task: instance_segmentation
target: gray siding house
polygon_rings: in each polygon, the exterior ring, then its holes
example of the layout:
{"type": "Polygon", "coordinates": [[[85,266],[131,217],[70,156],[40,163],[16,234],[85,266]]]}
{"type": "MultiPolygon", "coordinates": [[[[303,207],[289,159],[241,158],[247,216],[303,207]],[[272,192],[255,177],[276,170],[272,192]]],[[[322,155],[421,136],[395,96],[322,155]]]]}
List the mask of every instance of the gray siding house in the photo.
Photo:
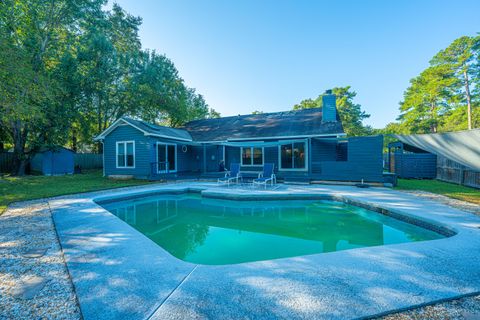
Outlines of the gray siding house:
{"type": "Polygon", "coordinates": [[[125,117],[120,118],[95,139],[104,142],[104,175],[130,175],[143,179],[210,177],[222,176],[222,166],[228,169],[231,163],[240,163],[243,175],[254,177],[261,171],[264,163],[274,163],[276,176],[280,179],[308,182],[314,180],[356,181],[383,182],[383,164],[382,156],[383,136],[346,138],[336,108],[336,100],[334,94],[328,94],[323,97],[323,108],[316,108],[293,111],[235,116],[191,121],[182,128],[173,128],[156,125],[125,117]]]}

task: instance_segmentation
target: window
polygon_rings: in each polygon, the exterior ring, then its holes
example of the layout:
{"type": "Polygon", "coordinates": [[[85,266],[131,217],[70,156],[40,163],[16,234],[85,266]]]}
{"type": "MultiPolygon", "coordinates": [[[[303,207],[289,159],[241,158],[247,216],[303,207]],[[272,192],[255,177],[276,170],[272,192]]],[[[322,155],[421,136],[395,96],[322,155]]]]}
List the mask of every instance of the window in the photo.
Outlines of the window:
{"type": "Polygon", "coordinates": [[[263,148],[253,147],[242,147],[241,150],[241,162],[242,166],[259,166],[263,165],[263,148]]]}
{"type": "Polygon", "coordinates": [[[295,142],[293,143],[285,144],[280,146],[280,169],[289,170],[302,170],[306,169],[306,142],[295,142]]]}
{"type": "Polygon", "coordinates": [[[116,147],[116,154],[117,168],[134,168],[135,166],[135,145],[134,141],[124,141],[122,142],[117,142],[116,147]]]}
{"type": "Polygon", "coordinates": [[[348,146],[347,142],[338,142],[336,145],[336,161],[348,161],[348,146]]]}

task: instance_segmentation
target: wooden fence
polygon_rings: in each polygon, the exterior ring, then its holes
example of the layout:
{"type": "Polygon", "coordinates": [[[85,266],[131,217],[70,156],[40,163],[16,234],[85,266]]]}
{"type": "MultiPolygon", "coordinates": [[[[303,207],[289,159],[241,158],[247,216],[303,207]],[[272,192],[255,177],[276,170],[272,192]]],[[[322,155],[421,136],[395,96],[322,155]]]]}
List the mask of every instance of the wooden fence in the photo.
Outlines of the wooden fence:
{"type": "Polygon", "coordinates": [[[388,159],[389,168],[388,168],[390,172],[396,173],[399,178],[416,179],[434,179],[436,175],[436,156],[432,154],[428,153],[390,153],[390,159],[388,159]]]}
{"type": "Polygon", "coordinates": [[[0,155],[0,173],[8,173],[12,171],[13,169],[14,161],[13,153],[11,152],[1,152],[0,155]]]}
{"type": "Polygon", "coordinates": [[[480,188],[480,171],[474,171],[456,162],[441,156],[437,156],[437,173],[436,178],[439,180],[458,184],[476,188],[480,188]]]}
{"type": "Polygon", "coordinates": [[[79,166],[83,169],[98,169],[103,168],[103,159],[102,154],[86,153],[77,153],[74,158],[75,166],[79,166]]]}
{"type": "MultiPolygon", "coordinates": [[[[84,153],[77,153],[74,157],[74,163],[79,166],[83,169],[99,169],[103,168],[103,161],[102,154],[84,153]]],[[[10,173],[13,169],[14,161],[13,152],[4,152],[0,154],[0,173],[10,173]]]]}

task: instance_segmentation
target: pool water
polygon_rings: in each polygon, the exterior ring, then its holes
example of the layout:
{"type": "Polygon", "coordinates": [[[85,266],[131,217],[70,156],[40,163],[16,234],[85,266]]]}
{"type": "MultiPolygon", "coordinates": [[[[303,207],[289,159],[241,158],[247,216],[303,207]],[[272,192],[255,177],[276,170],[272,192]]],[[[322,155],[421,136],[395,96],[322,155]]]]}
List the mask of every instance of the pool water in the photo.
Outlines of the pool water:
{"type": "Polygon", "coordinates": [[[183,194],[179,195],[160,195],[103,204],[106,209],[144,234],[178,259],[198,264],[221,265],[298,256],[373,246],[437,239],[445,237],[429,230],[391,218],[381,214],[358,207],[339,202],[329,201],[298,201],[288,200],[266,201],[233,201],[203,198],[198,194],[183,194]]]}

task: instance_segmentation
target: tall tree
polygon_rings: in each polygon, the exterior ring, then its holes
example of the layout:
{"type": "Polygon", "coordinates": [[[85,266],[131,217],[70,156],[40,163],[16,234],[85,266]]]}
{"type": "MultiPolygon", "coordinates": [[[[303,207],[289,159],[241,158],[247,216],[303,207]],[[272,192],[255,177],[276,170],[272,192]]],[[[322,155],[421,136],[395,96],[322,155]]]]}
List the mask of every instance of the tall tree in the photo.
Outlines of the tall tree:
{"type": "MultiPolygon", "coordinates": [[[[372,128],[363,124],[363,121],[371,116],[364,111],[363,112],[361,105],[353,101],[356,96],[356,92],[352,91],[350,86],[338,87],[332,89],[332,93],[336,95],[337,99],[337,109],[346,134],[352,136],[358,136],[367,135],[372,133],[372,128]]],[[[298,104],[294,105],[293,110],[310,108],[321,107],[323,103],[322,101],[323,93],[315,99],[307,99],[303,100],[298,104]]]]}
{"type": "Polygon", "coordinates": [[[471,85],[471,79],[478,70],[478,64],[476,64],[476,57],[478,60],[478,44],[480,37],[475,37],[463,36],[454,41],[445,49],[436,54],[431,61],[431,65],[436,66],[444,66],[449,69],[453,76],[457,77],[463,85],[463,93],[467,106],[467,113],[468,129],[472,129],[472,108],[471,85]]]}
{"type": "MultiPolygon", "coordinates": [[[[93,147],[92,138],[98,134],[119,117],[126,115],[179,127],[185,122],[193,119],[219,116],[214,110],[209,108],[203,96],[185,85],[173,63],[165,56],[142,50],[138,32],[142,19],[129,14],[115,3],[110,10],[102,10],[107,0],[2,0],[0,4],[0,126],[0,145],[5,139],[12,143],[15,156],[15,174],[23,175],[29,159],[41,146],[70,145],[75,151],[93,147]]],[[[99,143],[97,151],[102,151],[99,143]]]]}
{"type": "Polygon", "coordinates": [[[452,96],[451,89],[458,80],[451,75],[449,66],[440,65],[430,67],[425,70],[417,77],[410,81],[411,84],[404,94],[404,99],[400,104],[401,115],[399,117],[400,121],[410,128],[409,132],[416,133],[437,132],[439,126],[443,121],[442,117],[449,109],[449,102],[452,96]]]}

